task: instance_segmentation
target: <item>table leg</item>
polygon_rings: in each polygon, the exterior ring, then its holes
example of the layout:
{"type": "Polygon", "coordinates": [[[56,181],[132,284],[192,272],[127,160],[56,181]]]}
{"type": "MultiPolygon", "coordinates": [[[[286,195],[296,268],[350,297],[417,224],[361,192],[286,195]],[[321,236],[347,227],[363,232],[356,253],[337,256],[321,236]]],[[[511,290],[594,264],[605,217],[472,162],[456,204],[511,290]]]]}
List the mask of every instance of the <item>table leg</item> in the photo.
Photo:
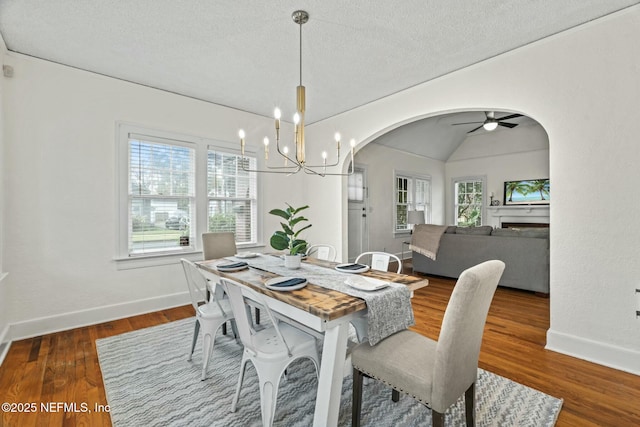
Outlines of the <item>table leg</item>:
{"type": "Polygon", "coordinates": [[[317,397],[314,415],[314,421],[313,425],[316,427],[324,427],[337,426],[339,414],[343,377],[343,370],[345,361],[349,328],[349,322],[343,322],[325,331],[321,363],[319,375],[317,397]]]}

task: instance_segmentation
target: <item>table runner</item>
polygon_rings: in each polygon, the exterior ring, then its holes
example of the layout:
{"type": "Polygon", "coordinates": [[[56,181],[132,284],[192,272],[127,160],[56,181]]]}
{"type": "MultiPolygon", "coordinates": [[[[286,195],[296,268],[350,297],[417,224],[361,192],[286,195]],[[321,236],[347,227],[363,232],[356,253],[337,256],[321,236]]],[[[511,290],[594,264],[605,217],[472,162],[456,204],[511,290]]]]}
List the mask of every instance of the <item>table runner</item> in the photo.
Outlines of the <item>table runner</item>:
{"type": "Polygon", "coordinates": [[[361,291],[343,283],[354,273],[342,273],[333,269],[302,262],[300,269],[293,270],[284,267],[282,258],[269,255],[260,255],[258,258],[244,259],[233,257],[229,259],[246,261],[249,265],[283,276],[303,277],[313,284],[354,296],[365,300],[368,311],[368,339],[370,344],[374,345],[386,337],[415,324],[413,312],[410,299],[411,295],[407,286],[390,282],[387,288],[373,292],[361,291]]]}

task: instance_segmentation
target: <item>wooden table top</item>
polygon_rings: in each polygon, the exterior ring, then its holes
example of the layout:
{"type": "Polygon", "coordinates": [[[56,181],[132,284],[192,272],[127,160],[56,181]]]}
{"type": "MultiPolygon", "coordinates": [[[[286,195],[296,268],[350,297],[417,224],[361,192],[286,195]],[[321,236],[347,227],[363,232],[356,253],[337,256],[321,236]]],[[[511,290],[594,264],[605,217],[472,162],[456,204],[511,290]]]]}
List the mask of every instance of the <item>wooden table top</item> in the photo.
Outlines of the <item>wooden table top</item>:
{"type": "MultiPolygon", "coordinates": [[[[270,297],[287,303],[327,321],[336,319],[355,312],[366,309],[366,304],[363,299],[345,294],[341,292],[316,285],[310,282],[302,289],[286,292],[273,291],[265,287],[266,281],[279,275],[252,269],[247,269],[235,272],[221,272],[216,269],[217,264],[228,263],[228,259],[218,259],[216,260],[201,261],[196,263],[199,267],[216,275],[234,280],[270,297]]],[[[428,279],[396,273],[371,270],[360,275],[406,285],[412,291],[428,285],[428,279]]],[[[338,263],[308,258],[304,262],[333,269],[338,263]]]]}

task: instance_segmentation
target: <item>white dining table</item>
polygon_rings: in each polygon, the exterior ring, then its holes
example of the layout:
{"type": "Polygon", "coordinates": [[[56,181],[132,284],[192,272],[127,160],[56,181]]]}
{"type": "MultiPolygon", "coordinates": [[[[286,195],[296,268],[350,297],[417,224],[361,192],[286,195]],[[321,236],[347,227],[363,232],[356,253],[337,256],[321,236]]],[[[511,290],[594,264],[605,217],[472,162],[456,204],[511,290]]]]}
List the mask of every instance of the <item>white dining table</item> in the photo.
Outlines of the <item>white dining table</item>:
{"type": "MultiPolygon", "coordinates": [[[[349,336],[349,325],[353,324],[360,333],[366,332],[367,316],[367,306],[363,299],[310,283],[302,289],[289,292],[280,292],[267,289],[265,285],[266,281],[279,275],[266,271],[262,271],[252,268],[234,272],[222,272],[216,269],[217,264],[229,263],[229,259],[219,259],[200,262],[196,263],[211,280],[215,280],[219,277],[227,277],[248,286],[266,296],[269,306],[279,317],[283,316],[323,336],[322,354],[318,382],[318,386],[313,425],[319,427],[337,426],[349,336]]],[[[370,270],[362,275],[405,285],[412,291],[428,285],[428,280],[408,275],[370,270]]],[[[333,269],[336,263],[312,259],[304,261],[315,265],[333,269]]]]}

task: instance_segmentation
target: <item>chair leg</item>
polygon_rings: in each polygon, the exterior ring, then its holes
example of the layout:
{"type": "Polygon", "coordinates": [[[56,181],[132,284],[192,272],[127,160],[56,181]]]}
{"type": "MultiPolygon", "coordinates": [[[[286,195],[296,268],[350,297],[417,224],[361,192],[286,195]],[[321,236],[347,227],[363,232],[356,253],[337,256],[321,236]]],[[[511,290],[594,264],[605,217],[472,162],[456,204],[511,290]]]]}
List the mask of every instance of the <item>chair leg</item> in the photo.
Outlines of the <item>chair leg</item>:
{"type": "Polygon", "coordinates": [[[444,424],[445,418],[445,417],[444,413],[442,413],[432,410],[432,427],[444,427],[445,423],[444,424]]]}
{"type": "Polygon", "coordinates": [[[209,333],[204,333],[203,340],[203,348],[204,352],[203,357],[203,365],[201,377],[201,381],[206,379],[206,373],[210,357],[213,349],[215,337],[209,333]]]}
{"type": "Polygon", "coordinates": [[[475,383],[472,383],[470,387],[465,391],[465,407],[466,423],[467,427],[475,427],[475,383]]]}
{"type": "Polygon", "coordinates": [[[398,402],[400,398],[400,394],[397,390],[393,389],[392,392],[392,401],[394,402],[398,402]]]}
{"type": "Polygon", "coordinates": [[[192,357],[197,341],[200,328],[200,323],[198,319],[196,319],[195,323],[194,332],[191,349],[188,359],[188,361],[192,361],[192,357]]]}
{"type": "Polygon", "coordinates": [[[237,405],[242,385],[243,379],[245,372],[247,360],[243,354],[243,357],[241,363],[240,372],[236,389],[236,392],[232,401],[231,410],[231,412],[236,412],[237,405]]]}
{"type": "Polygon", "coordinates": [[[261,408],[263,426],[268,427],[272,426],[275,413],[279,383],[278,379],[274,378],[270,378],[266,380],[260,380],[261,408]]]}
{"type": "Polygon", "coordinates": [[[360,427],[361,418],[362,394],[363,392],[363,378],[364,376],[362,372],[355,368],[353,368],[353,381],[352,404],[352,427],[360,427]]]}

